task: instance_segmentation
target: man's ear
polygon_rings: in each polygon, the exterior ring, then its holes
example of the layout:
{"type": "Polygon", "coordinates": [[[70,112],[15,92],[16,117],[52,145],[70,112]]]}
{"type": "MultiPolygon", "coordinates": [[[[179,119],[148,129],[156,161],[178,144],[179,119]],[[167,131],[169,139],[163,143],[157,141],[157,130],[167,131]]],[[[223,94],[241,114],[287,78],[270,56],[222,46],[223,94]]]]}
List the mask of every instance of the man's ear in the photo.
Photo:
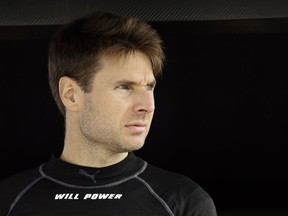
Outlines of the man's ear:
{"type": "Polygon", "coordinates": [[[59,95],[63,103],[67,110],[74,111],[78,111],[80,106],[83,93],[83,91],[77,83],[72,79],[66,76],[64,76],[60,78],[59,83],[59,95]]]}

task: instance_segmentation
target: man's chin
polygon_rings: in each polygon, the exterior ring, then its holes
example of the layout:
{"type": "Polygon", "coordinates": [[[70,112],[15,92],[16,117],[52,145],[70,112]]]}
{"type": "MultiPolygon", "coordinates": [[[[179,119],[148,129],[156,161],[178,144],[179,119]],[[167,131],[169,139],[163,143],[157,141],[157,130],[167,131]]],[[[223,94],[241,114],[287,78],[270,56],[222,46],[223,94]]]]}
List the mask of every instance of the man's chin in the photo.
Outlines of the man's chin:
{"type": "Polygon", "coordinates": [[[141,142],[135,142],[130,144],[128,148],[129,151],[135,151],[140,149],[144,146],[144,142],[143,141],[141,142]]]}

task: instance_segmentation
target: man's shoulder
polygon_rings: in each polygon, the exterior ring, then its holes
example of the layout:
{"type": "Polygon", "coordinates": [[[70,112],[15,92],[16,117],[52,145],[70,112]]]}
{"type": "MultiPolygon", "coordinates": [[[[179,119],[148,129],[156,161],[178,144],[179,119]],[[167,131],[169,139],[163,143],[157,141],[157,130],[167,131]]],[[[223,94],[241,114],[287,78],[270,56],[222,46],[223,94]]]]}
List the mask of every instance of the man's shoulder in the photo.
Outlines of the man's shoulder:
{"type": "Polygon", "coordinates": [[[22,192],[30,185],[42,175],[39,172],[39,168],[34,167],[36,168],[29,168],[25,170],[20,171],[9,176],[5,178],[0,181],[0,210],[1,214],[7,214],[11,205],[20,193],[22,192]]]}
{"type": "MultiPolygon", "coordinates": [[[[19,191],[23,190],[26,186],[30,184],[42,175],[40,174],[39,170],[39,167],[33,167],[25,170],[22,170],[9,176],[5,178],[0,181],[0,194],[4,194],[11,195],[19,193],[19,191]]],[[[4,197],[0,196],[0,200],[1,199],[4,197]]]]}
{"type": "Polygon", "coordinates": [[[33,167],[31,168],[25,169],[13,174],[12,174],[1,180],[0,181],[0,186],[4,185],[9,182],[9,186],[10,185],[15,182],[16,183],[17,183],[28,180],[32,178],[33,178],[38,175],[39,177],[39,167],[33,167]]]}
{"type": "Polygon", "coordinates": [[[212,198],[206,190],[197,182],[190,177],[186,175],[165,169],[152,165],[147,165],[145,170],[139,177],[147,183],[145,184],[149,187],[170,206],[173,212],[183,212],[179,215],[184,215],[183,210],[188,208],[190,212],[199,212],[199,215],[216,216],[216,211],[215,206],[212,198]]]}
{"type": "Polygon", "coordinates": [[[148,164],[145,170],[139,177],[144,178],[142,179],[146,181],[154,188],[164,188],[165,190],[170,189],[172,193],[173,190],[178,191],[186,191],[190,193],[196,193],[200,194],[204,196],[209,196],[205,190],[199,185],[200,184],[191,178],[191,177],[184,174],[173,171],[159,167],[154,165],[148,164]]]}
{"type": "Polygon", "coordinates": [[[168,182],[181,183],[181,184],[185,182],[188,184],[195,185],[197,188],[198,184],[188,176],[184,174],[157,166],[149,164],[148,164],[144,175],[147,175],[147,177],[155,178],[168,181],[168,182]]]}

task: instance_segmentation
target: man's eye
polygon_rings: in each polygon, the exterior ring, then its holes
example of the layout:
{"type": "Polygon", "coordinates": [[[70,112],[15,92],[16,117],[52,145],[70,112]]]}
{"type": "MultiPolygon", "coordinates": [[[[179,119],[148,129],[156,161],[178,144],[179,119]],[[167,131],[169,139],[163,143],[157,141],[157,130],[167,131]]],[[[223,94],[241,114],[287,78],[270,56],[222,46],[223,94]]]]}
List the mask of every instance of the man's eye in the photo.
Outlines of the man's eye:
{"type": "Polygon", "coordinates": [[[153,90],[154,90],[154,85],[148,85],[147,84],[146,89],[150,91],[153,90]]]}
{"type": "Polygon", "coordinates": [[[119,89],[129,89],[129,86],[127,85],[120,85],[116,87],[119,89]]]}

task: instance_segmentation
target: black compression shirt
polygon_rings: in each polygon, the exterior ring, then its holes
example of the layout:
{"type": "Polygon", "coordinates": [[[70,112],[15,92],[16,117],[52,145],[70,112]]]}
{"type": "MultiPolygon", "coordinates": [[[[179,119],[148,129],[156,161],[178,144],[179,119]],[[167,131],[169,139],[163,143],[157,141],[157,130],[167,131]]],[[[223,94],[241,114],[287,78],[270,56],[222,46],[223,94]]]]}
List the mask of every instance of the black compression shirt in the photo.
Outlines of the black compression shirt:
{"type": "Polygon", "coordinates": [[[128,157],[119,163],[105,168],[94,168],[75,165],[67,163],[55,157],[51,157],[50,161],[37,168],[26,171],[10,177],[0,182],[0,215],[5,216],[121,216],[216,216],[216,210],[213,201],[207,192],[188,177],[167,171],[148,164],[143,160],[131,152],[128,157]]]}

